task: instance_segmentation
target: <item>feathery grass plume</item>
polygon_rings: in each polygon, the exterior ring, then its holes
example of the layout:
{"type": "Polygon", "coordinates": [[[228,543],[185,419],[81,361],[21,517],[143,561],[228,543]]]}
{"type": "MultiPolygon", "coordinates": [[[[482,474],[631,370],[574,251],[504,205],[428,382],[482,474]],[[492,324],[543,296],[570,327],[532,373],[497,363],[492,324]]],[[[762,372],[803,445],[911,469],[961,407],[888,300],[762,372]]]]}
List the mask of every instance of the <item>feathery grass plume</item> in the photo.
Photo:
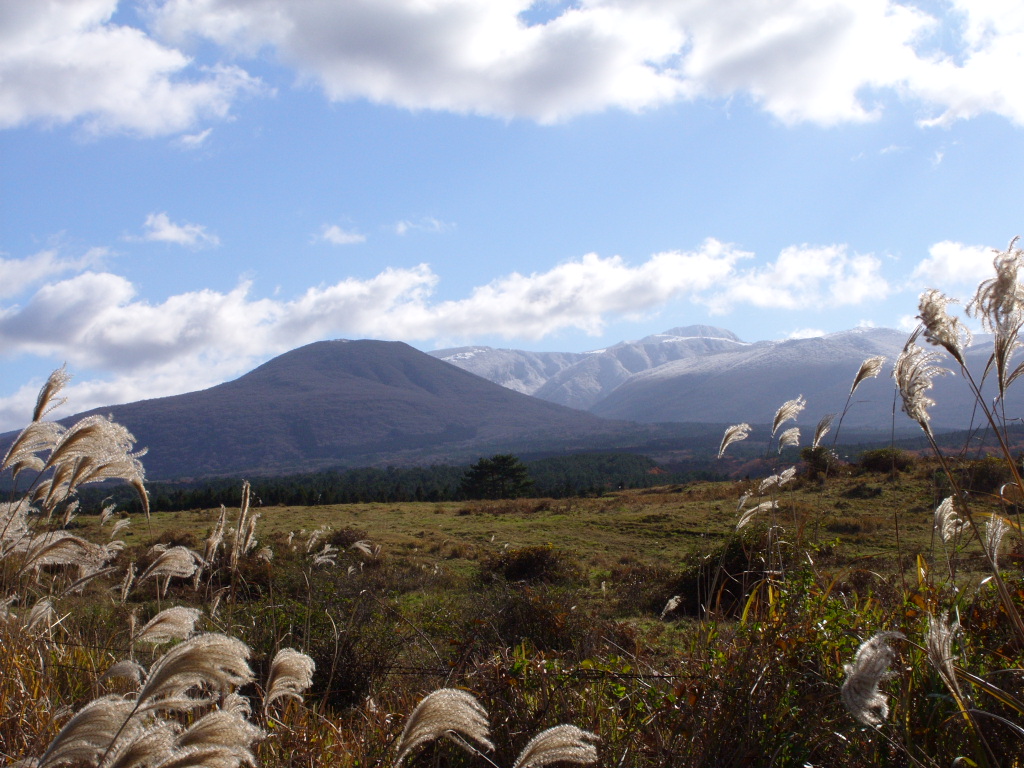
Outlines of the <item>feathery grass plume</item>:
{"type": "Polygon", "coordinates": [[[136,662],[129,660],[122,660],[115,663],[109,667],[99,679],[98,682],[102,683],[110,679],[121,678],[128,679],[134,682],[136,686],[141,686],[143,680],[145,676],[145,669],[136,662]]]}
{"type": "MultiPolygon", "coordinates": [[[[323,525],[310,533],[306,541],[305,550],[308,553],[312,553],[314,549],[321,539],[329,530],[329,526],[323,525]]],[[[303,533],[301,530],[300,535],[303,533]]]]}
{"type": "Polygon", "coordinates": [[[264,546],[256,553],[256,558],[270,564],[273,559],[273,549],[269,546],[264,546]]]}
{"type": "Polygon", "coordinates": [[[171,649],[151,666],[148,679],[136,698],[139,704],[148,704],[153,701],[181,698],[190,688],[205,686],[225,692],[252,681],[253,675],[248,663],[250,652],[248,646],[239,640],[222,634],[208,633],[190,638],[171,649]]]}
{"type": "Polygon", "coordinates": [[[782,450],[788,446],[795,446],[799,444],[800,436],[800,429],[797,427],[793,427],[783,431],[779,437],[778,451],[781,455],[782,450]]]}
{"type": "Polygon", "coordinates": [[[158,720],[149,724],[130,739],[118,738],[116,744],[103,759],[101,768],[140,768],[162,764],[166,760],[172,757],[175,728],[169,721],[158,720]]]}
{"type": "Polygon", "coordinates": [[[152,577],[185,578],[192,576],[202,560],[198,554],[182,545],[178,545],[167,549],[160,554],[141,575],[138,580],[141,583],[152,577]]]}
{"type": "Polygon", "coordinates": [[[965,710],[965,703],[969,702],[958,682],[953,664],[954,657],[952,650],[952,645],[960,629],[959,621],[955,621],[951,626],[945,617],[938,617],[932,616],[930,620],[925,640],[925,645],[928,659],[931,664],[955,699],[960,709],[965,710]]]}
{"type": "Polygon", "coordinates": [[[159,643],[185,639],[194,632],[195,625],[202,614],[198,609],[175,606],[159,612],[139,631],[135,638],[137,642],[159,643]]]}
{"type": "Polygon", "coordinates": [[[100,521],[99,520],[101,526],[105,525],[111,518],[113,514],[116,509],[116,505],[112,504],[107,504],[109,505],[104,506],[101,512],[100,521]]]}
{"type": "Polygon", "coordinates": [[[520,753],[512,768],[535,768],[561,761],[582,764],[588,764],[596,762],[598,758],[596,744],[599,740],[596,734],[581,729],[572,725],[563,724],[548,729],[536,735],[520,753]]]}
{"type": "Polygon", "coordinates": [[[812,443],[812,449],[817,449],[825,436],[830,430],[833,422],[836,416],[833,412],[823,416],[819,421],[816,427],[812,443]]]}
{"type": "Polygon", "coordinates": [[[126,528],[130,526],[131,522],[131,518],[122,518],[114,525],[111,531],[110,538],[111,540],[126,528]]]}
{"type": "Polygon", "coordinates": [[[681,595],[675,595],[668,600],[659,617],[660,619],[664,619],[666,615],[676,610],[681,603],[681,595]]]}
{"type": "Polygon", "coordinates": [[[47,632],[53,628],[56,622],[56,612],[53,604],[49,599],[44,597],[35,603],[24,622],[24,626],[29,632],[41,634],[47,632]]]}
{"type": "Polygon", "coordinates": [[[966,527],[967,523],[958,517],[954,497],[950,496],[945,498],[936,508],[934,514],[934,528],[939,531],[943,541],[948,543],[958,537],[966,527]]]}
{"type": "Polygon", "coordinates": [[[348,549],[354,549],[362,553],[368,557],[373,558],[375,555],[373,546],[371,541],[367,539],[363,539],[355,542],[348,549]]]}
{"type": "Polygon", "coordinates": [[[337,566],[337,548],[329,543],[325,542],[322,549],[313,557],[313,565],[317,567],[337,566]]]}
{"type": "Polygon", "coordinates": [[[21,572],[33,571],[49,565],[68,566],[78,567],[83,572],[100,568],[116,554],[105,548],[63,531],[53,531],[32,537],[27,543],[26,552],[21,572]]]}
{"type": "Polygon", "coordinates": [[[851,664],[844,665],[846,678],[841,689],[841,699],[847,710],[861,723],[879,729],[888,717],[889,711],[886,696],[879,691],[879,683],[890,676],[889,667],[895,657],[895,653],[888,643],[893,640],[901,640],[906,638],[901,632],[886,631],[878,633],[860,645],[851,664]]]}
{"type": "Polygon", "coordinates": [[[739,531],[744,527],[756,516],[764,511],[777,509],[778,505],[777,501],[769,500],[761,503],[745,511],[742,515],[737,523],[735,531],[739,531]]]}
{"type": "Polygon", "coordinates": [[[52,372],[38,394],[32,417],[32,422],[39,422],[42,418],[55,409],[66,403],[66,398],[56,398],[72,377],[67,371],[66,364],[52,372]]]}
{"type": "Polygon", "coordinates": [[[249,532],[249,523],[248,519],[251,495],[251,487],[248,481],[243,480],[238,520],[234,535],[229,561],[230,566],[232,570],[237,570],[238,561],[243,553],[245,539],[249,532]]]}
{"type": "Polygon", "coordinates": [[[40,452],[51,451],[65,431],[64,427],[54,422],[33,421],[22,430],[9,448],[0,464],[0,472],[11,468],[16,476],[15,466],[21,465],[25,468],[31,468],[41,471],[45,466],[45,462],[34,455],[40,452]]]}
{"type": "Polygon", "coordinates": [[[131,562],[125,572],[120,589],[121,603],[125,603],[135,581],[136,575],[136,567],[134,562],[131,562]]]}
{"type": "Polygon", "coordinates": [[[749,424],[745,423],[735,425],[731,426],[726,429],[721,442],[718,454],[718,459],[722,458],[726,449],[733,443],[744,440],[749,436],[750,428],[749,424]]]}
{"type": "Polygon", "coordinates": [[[23,549],[31,534],[28,522],[28,514],[36,510],[24,499],[20,499],[14,502],[0,502],[0,560],[4,559],[10,552],[23,549]]]}
{"type": "Polygon", "coordinates": [[[786,421],[795,419],[805,407],[806,402],[801,394],[797,398],[785,402],[777,411],[774,418],[771,435],[773,438],[779,427],[786,421]]]}
{"type": "Polygon", "coordinates": [[[796,467],[794,466],[785,470],[779,474],[778,486],[783,486],[794,479],[796,475],[796,467]]]}
{"type": "Polygon", "coordinates": [[[998,560],[999,552],[1004,537],[1010,526],[1006,519],[999,515],[993,515],[987,522],[985,530],[985,545],[990,555],[995,566],[998,567],[998,560]]]}
{"type": "Polygon", "coordinates": [[[1017,326],[1024,311],[1024,290],[1017,277],[1024,262],[1024,251],[1015,247],[1019,237],[1014,237],[1005,252],[997,252],[993,262],[996,276],[979,284],[975,294],[967,308],[968,314],[978,317],[986,330],[997,334],[1002,330],[1017,326]]]}
{"type": "Polygon", "coordinates": [[[920,327],[909,338],[894,365],[893,376],[896,381],[902,400],[902,410],[912,419],[918,423],[927,435],[931,436],[930,419],[927,409],[936,403],[925,394],[933,387],[933,380],[936,376],[951,373],[946,369],[933,365],[939,354],[927,351],[915,343],[920,333],[920,327]]]}
{"type": "Polygon", "coordinates": [[[874,356],[864,360],[854,378],[849,394],[851,397],[862,382],[869,378],[874,378],[878,376],[886,359],[884,356],[874,356]]]}
{"type": "MultiPolygon", "coordinates": [[[[494,746],[489,739],[489,730],[486,711],[474,696],[465,691],[449,688],[443,688],[434,691],[426,696],[411,713],[399,739],[398,746],[399,753],[394,765],[398,766],[412,750],[426,743],[454,732],[471,740],[489,750],[493,750],[494,746]]],[[[451,739],[468,750],[469,745],[457,739],[451,739]]]]}
{"type": "Polygon", "coordinates": [[[283,648],[275,655],[270,668],[263,703],[263,709],[265,714],[273,702],[281,698],[292,698],[302,701],[302,692],[312,686],[315,663],[312,658],[291,648],[283,648]]]}
{"type": "Polygon", "coordinates": [[[80,507],[80,501],[76,499],[65,505],[62,524],[66,528],[76,516],[77,518],[77,513],[80,507]]]}
{"type": "Polygon", "coordinates": [[[52,768],[57,765],[83,763],[96,766],[104,754],[109,750],[118,734],[128,738],[141,730],[141,726],[129,726],[128,721],[135,707],[135,703],[114,694],[93,700],[80,709],[64,726],[37,761],[35,768],[52,768]]]}
{"type": "Polygon", "coordinates": [[[965,365],[964,350],[970,345],[972,338],[970,331],[955,317],[950,315],[946,308],[948,304],[957,302],[936,289],[929,289],[919,296],[919,319],[924,327],[923,337],[930,343],[943,348],[961,365],[965,365]]]}
{"type": "Polygon", "coordinates": [[[220,509],[220,514],[217,523],[211,532],[210,536],[206,539],[204,547],[203,560],[207,563],[213,563],[223,540],[227,517],[227,509],[225,505],[221,504],[220,509]]]}
{"type": "Polygon", "coordinates": [[[264,736],[263,731],[248,721],[245,710],[237,707],[215,709],[197,720],[174,741],[175,750],[202,749],[220,747],[228,751],[230,759],[236,760],[235,765],[242,762],[254,765],[255,759],[250,748],[253,743],[264,736]]]}

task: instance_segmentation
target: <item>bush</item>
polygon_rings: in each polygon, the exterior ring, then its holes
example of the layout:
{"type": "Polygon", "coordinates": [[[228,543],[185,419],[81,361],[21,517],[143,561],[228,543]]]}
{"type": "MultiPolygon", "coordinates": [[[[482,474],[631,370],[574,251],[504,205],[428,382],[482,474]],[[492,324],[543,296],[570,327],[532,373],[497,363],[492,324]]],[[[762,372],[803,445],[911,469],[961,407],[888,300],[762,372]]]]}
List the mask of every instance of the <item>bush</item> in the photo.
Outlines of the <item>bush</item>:
{"type": "Polygon", "coordinates": [[[813,478],[835,474],[838,470],[842,463],[835,451],[822,445],[815,448],[805,447],[800,452],[800,457],[805,463],[808,477],[813,478]]]}
{"type": "Polygon", "coordinates": [[[493,581],[497,576],[509,582],[518,582],[556,584],[578,581],[582,576],[578,565],[565,554],[548,545],[526,547],[504,551],[487,559],[481,566],[481,577],[486,581],[493,581]]]}
{"type": "Polygon", "coordinates": [[[907,471],[914,466],[914,457],[907,452],[896,448],[890,447],[866,451],[860,456],[859,467],[865,471],[882,473],[907,471]]]}

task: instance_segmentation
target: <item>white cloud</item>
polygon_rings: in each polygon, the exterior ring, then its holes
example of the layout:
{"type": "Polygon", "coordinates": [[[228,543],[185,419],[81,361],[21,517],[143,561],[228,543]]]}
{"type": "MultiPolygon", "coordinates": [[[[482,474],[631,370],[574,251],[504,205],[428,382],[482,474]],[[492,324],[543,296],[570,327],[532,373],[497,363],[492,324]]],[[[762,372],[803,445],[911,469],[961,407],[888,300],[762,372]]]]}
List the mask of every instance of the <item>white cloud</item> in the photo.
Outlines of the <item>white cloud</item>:
{"type": "Polygon", "coordinates": [[[918,263],[911,276],[912,283],[919,288],[936,288],[949,292],[962,292],[966,289],[971,291],[982,281],[992,276],[995,253],[992,248],[974,245],[970,246],[951,241],[942,241],[929,247],[929,256],[918,263]]]}
{"type": "Polygon", "coordinates": [[[798,309],[819,309],[843,305],[854,305],[883,298],[890,292],[890,286],[880,273],[881,261],[873,255],[848,254],[844,245],[816,247],[805,245],[786,247],[775,262],[737,274],[723,288],[712,293],[704,299],[714,312],[726,312],[738,303],[763,308],[798,309]]]}
{"type": "Polygon", "coordinates": [[[206,232],[206,226],[189,223],[178,224],[171,221],[166,212],[149,214],[144,222],[145,232],[139,239],[147,241],[164,242],[195,248],[210,246],[218,246],[220,242],[219,238],[214,234],[206,232]]]}
{"type": "Polygon", "coordinates": [[[1024,125],[1024,81],[1016,74],[1024,69],[1024,16],[1015,0],[953,0],[944,17],[933,16],[907,2],[888,0],[781,0],[757,3],[740,0],[588,0],[537,14],[538,24],[524,21],[540,3],[533,0],[387,0],[348,0],[343,3],[307,0],[169,0],[154,11],[154,25],[167,40],[180,41],[192,35],[203,36],[237,55],[254,56],[267,49],[321,87],[331,100],[367,99],[412,109],[429,109],[552,122],[611,107],[637,111],[684,99],[747,96],[785,123],[808,121],[826,125],[876,118],[885,93],[920,101],[937,111],[936,124],[992,111],[1024,125]]]}
{"type": "Polygon", "coordinates": [[[446,232],[454,229],[455,225],[451,223],[447,223],[430,216],[426,216],[415,220],[401,220],[394,225],[394,230],[397,235],[402,236],[407,234],[411,231],[417,231],[438,234],[446,232]]]}
{"type": "Polygon", "coordinates": [[[324,224],[318,239],[322,241],[335,245],[346,245],[362,243],[366,241],[366,236],[358,232],[346,230],[337,225],[330,225],[324,224]]]}
{"type": "Polygon", "coordinates": [[[258,91],[260,82],[235,65],[218,65],[208,68],[196,67],[182,52],[155,41],[139,28],[111,23],[118,0],[35,0],[3,4],[0,22],[0,127],[18,126],[35,121],[62,124],[78,121],[91,133],[125,132],[148,137],[188,130],[201,119],[226,117],[232,102],[242,93],[258,91]]]}
{"type": "MultiPolygon", "coordinates": [[[[364,337],[407,340],[472,339],[482,334],[535,340],[569,328],[599,334],[611,318],[641,318],[675,301],[702,301],[722,311],[737,304],[799,308],[865,301],[886,292],[888,286],[877,275],[878,262],[871,256],[848,255],[843,247],[785,249],[774,263],[760,267],[748,266],[754,255],[710,238],[694,250],[661,252],[634,266],[620,257],[589,254],[534,274],[511,273],[474,289],[462,299],[439,301],[431,299],[439,278],[426,264],[408,269],[388,268],[368,280],[350,278],[331,285],[312,287],[295,298],[257,298],[246,281],[227,293],[203,290],[174,295],[156,303],[139,298],[135,286],[121,275],[89,271],[41,287],[22,306],[0,304],[0,347],[7,356],[32,355],[100,372],[104,378],[75,385],[76,409],[200,389],[245,371],[272,355],[323,338],[364,337]]],[[[21,408],[28,389],[0,399],[0,429],[17,426],[17,421],[3,423],[5,415],[21,408]]]]}
{"type": "Polygon", "coordinates": [[[32,285],[46,279],[69,272],[77,272],[101,264],[110,253],[104,248],[92,248],[79,258],[62,258],[57,249],[48,249],[21,259],[8,259],[0,257],[0,299],[8,299],[16,296],[32,285]]]}
{"type": "Polygon", "coordinates": [[[212,133],[213,128],[207,128],[199,133],[191,134],[186,134],[178,137],[177,142],[180,147],[187,150],[197,149],[201,147],[205,144],[212,133]]]}

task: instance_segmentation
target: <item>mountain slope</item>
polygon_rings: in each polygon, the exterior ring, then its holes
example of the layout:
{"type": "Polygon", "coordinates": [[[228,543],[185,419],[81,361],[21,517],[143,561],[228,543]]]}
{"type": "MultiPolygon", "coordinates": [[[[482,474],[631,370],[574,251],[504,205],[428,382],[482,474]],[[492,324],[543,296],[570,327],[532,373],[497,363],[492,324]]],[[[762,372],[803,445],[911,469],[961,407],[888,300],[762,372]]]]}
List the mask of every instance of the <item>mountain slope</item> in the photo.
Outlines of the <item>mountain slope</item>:
{"type": "Polygon", "coordinates": [[[536,352],[507,349],[497,349],[485,346],[471,346],[430,351],[430,355],[512,390],[526,394],[533,394],[559,372],[570,367],[588,355],[582,353],[536,352]]]}
{"type": "Polygon", "coordinates": [[[549,450],[561,450],[576,442],[623,428],[598,418],[508,390],[398,342],[364,341],[331,341],[311,344],[281,355],[236,380],[203,391],[97,409],[127,426],[150,452],[145,459],[148,475],[154,479],[306,470],[382,459],[392,461],[411,451],[418,456],[448,458],[460,450],[468,457],[491,448],[541,443],[549,450]]]}

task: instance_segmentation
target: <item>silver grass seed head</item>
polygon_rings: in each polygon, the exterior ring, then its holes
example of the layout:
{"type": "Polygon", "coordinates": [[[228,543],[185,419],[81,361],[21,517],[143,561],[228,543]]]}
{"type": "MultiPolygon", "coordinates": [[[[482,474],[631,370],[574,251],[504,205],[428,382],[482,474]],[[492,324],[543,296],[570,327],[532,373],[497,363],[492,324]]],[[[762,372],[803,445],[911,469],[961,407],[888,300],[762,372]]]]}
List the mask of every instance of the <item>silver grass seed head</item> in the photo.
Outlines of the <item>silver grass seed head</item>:
{"type": "Polygon", "coordinates": [[[829,413],[822,417],[819,421],[816,427],[812,443],[812,449],[817,449],[825,436],[830,430],[835,417],[835,413],[829,413]]]}
{"type": "Polygon", "coordinates": [[[767,500],[745,511],[742,515],[737,523],[735,531],[739,531],[744,527],[755,517],[765,511],[770,510],[778,509],[778,502],[773,500],[767,500]]]}
{"type": "Polygon", "coordinates": [[[774,436],[780,426],[786,421],[794,419],[802,412],[806,405],[806,402],[801,394],[797,398],[785,402],[777,411],[774,418],[772,431],[771,435],[774,436]]]}
{"type": "Polygon", "coordinates": [[[799,445],[800,435],[800,429],[797,427],[793,427],[783,431],[779,437],[778,451],[780,454],[785,447],[799,445]]]}
{"type": "Polygon", "coordinates": [[[570,762],[580,764],[589,764],[597,762],[598,757],[596,745],[599,740],[596,734],[581,729],[572,725],[557,725],[536,735],[521,752],[514,763],[513,768],[537,768],[556,762],[570,762]]]}
{"type": "Polygon", "coordinates": [[[923,336],[931,344],[942,347],[961,365],[965,365],[964,350],[970,345],[972,338],[970,331],[955,317],[948,313],[947,305],[958,302],[937,290],[931,289],[921,294],[919,298],[919,319],[924,327],[923,336]]]}
{"type": "Polygon", "coordinates": [[[796,475],[796,467],[794,466],[785,470],[779,474],[779,480],[778,484],[780,487],[785,485],[794,479],[796,475]]]}
{"type": "Polygon", "coordinates": [[[953,664],[955,657],[952,649],[953,643],[960,631],[959,621],[954,621],[951,625],[946,617],[934,616],[930,620],[925,639],[925,644],[928,660],[950,692],[956,699],[959,704],[967,700],[958,682],[953,664]]]}
{"type": "Polygon", "coordinates": [[[667,601],[659,617],[660,619],[664,619],[666,615],[676,610],[682,602],[680,595],[675,595],[667,601]]]}
{"type": "Polygon", "coordinates": [[[732,444],[744,440],[749,436],[750,430],[750,425],[746,423],[741,423],[727,428],[723,436],[718,453],[718,459],[722,458],[726,449],[732,444]]]}
{"type": "Polygon", "coordinates": [[[99,679],[101,683],[111,679],[121,678],[133,681],[136,686],[141,686],[143,680],[145,676],[145,669],[136,662],[129,660],[122,660],[115,663],[109,667],[99,679]]]}
{"type": "Polygon", "coordinates": [[[133,729],[126,726],[135,704],[131,701],[115,695],[96,698],[84,706],[66,723],[38,760],[37,768],[49,768],[63,764],[85,763],[95,766],[110,747],[119,730],[127,739],[133,729]]]}
{"type": "Polygon", "coordinates": [[[1003,539],[1010,527],[1010,525],[1004,517],[994,514],[986,523],[984,539],[986,548],[994,564],[998,567],[998,558],[1003,539]]]}
{"type": "Polygon", "coordinates": [[[893,372],[902,400],[902,410],[912,419],[917,422],[927,434],[931,435],[930,418],[927,409],[936,403],[925,394],[933,387],[933,378],[950,373],[947,369],[932,365],[939,358],[937,353],[927,351],[915,343],[919,332],[915,332],[908,340],[903,350],[896,360],[893,372]]]}
{"type": "Polygon", "coordinates": [[[160,763],[172,756],[175,728],[170,722],[163,720],[156,720],[137,733],[130,739],[120,738],[103,760],[101,768],[139,768],[160,763]]]}
{"type": "Polygon", "coordinates": [[[214,633],[196,636],[184,641],[170,650],[152,665],[146,684],[138,695],[138,702],[180,697],[191,688],[204,687],[225,692],[252,681],[253,675],[248,663],[250,652],[248,646],[234,638],[214,633]]]}
{"type": "Polygon", "coordinates": [[[292,698],[302,701],[302,692],[312,686],[315,663],[312,658],[292,648],[282,648],[275,656],[271,664],[263,703],[264,713],[272,703],[281,698],[292,698]]]}
{"type": "Polygon", "coordinates": [[[111,531],[110,538],[112,539],[131,524],[131,518],[122,518],[115,523],[111,531]]]}
{"type": "Polygon", "coordinates": [[[138,642],[161,643],[176,640],[184,640],[194,632],[195,625],[201,616],[201,610],[179,606],[175,606],[164,610],[155,615],[139,632],[135,638],[138,642]]]}
{"type": "Polygon", "coordinates": [[[348,548],[356,550],[369,557],[374,557],[374,549],[371,541],[367,539],[363,539],[355,542],[348,548]]]}
{"type": "MultiPolygon", "coordinates": [[[[11,445],[0,464],[0,471],[11,468],[18,463],[28,462],[34,459],[41,461],[35,454],[40,452],[51,451],[65,431],[64,427],[54,422],[34,421],[25,427],[11,445]]],[[[37,468],[42,471],[45,462],[37,468]]]]}
{"type": "Polygon", "coordinates": [[[411,751],[424,744],[454,732],[490,750],[495,748],[489,739],[489,729],[486,711],[474,696],[465,691],[449,688],[441,688],[427,695],[417,706],[410,715],[398,743],[399,754],[394,764],[398,766],[411,751]]]}
{"type": "Polygon", "coordinates": [[[66,402],[66,398],[58,398],[57,396],[73,376],[66,371],[66,364],[51,373],[38,394],[36,403],[33,411],[32,422],[38,422],[46,415],[66,402]]]}
{"type": "Polygon", "coordinates": [[[879,729],[888,717],[889,711],[886,696],[879,691],[879,683],[889,676],[889,667],[895,657],[895,653],[889,644],[893,640],[906,638],[900,632],[880,632],[860,645],[852,663],[844,666],[846,677],[841,690],[841,699],[848,712],[863,724],[879,729]]]}
{"type": "Polygon", "coordinates": [[[886,359],[884,356],[873,356],[863,361],[854,379],[849,393],[851,397],[862,382],[869,378],[874,378],[878,376],[886,359]]]}
{"type": "Polygon", "coordinates": [[[1018,279],[1021,268],[1024,264],[1024,252],[1015,246],[1019,238],[1015,237],[1010,243],[1006,251],[996,253],[993,264],[996,273],[995,277],[981,283],[967,308],[968,314],[978,317],[981,321],[983,328],[998,335],[1005,335],[1006,329],[1019,326],[1021,316],[1024,312],[1024,289],[1018,279]]]}
{"type": "Polygon", "coordinates": [[[244,710],[236,707],[216,709],[198,719],[175,740],[174,745],[176,750],[195,748],[221,747],[240,750],[244,754],[252,755],[249,751],[252,744],[263,737],[263,731],[248,721],[244,710]]]}
{"type": "Polygon", "coordinates": [[[196,553],[181,544],[165,550],[155,559],[139,578],[140,583],[150,578],[162,576],[166,577],[185,578],[191,577],[202,562],[202,558],[196,553]]]}
{"type": "Polygon", "coordinates": [[[934,528],[939,531],[943,541],[948,543],[956,539],[966,527],[966,523],[958,516],[954,496],[945,498],[936,508],[934,515],[934,528]]]}

